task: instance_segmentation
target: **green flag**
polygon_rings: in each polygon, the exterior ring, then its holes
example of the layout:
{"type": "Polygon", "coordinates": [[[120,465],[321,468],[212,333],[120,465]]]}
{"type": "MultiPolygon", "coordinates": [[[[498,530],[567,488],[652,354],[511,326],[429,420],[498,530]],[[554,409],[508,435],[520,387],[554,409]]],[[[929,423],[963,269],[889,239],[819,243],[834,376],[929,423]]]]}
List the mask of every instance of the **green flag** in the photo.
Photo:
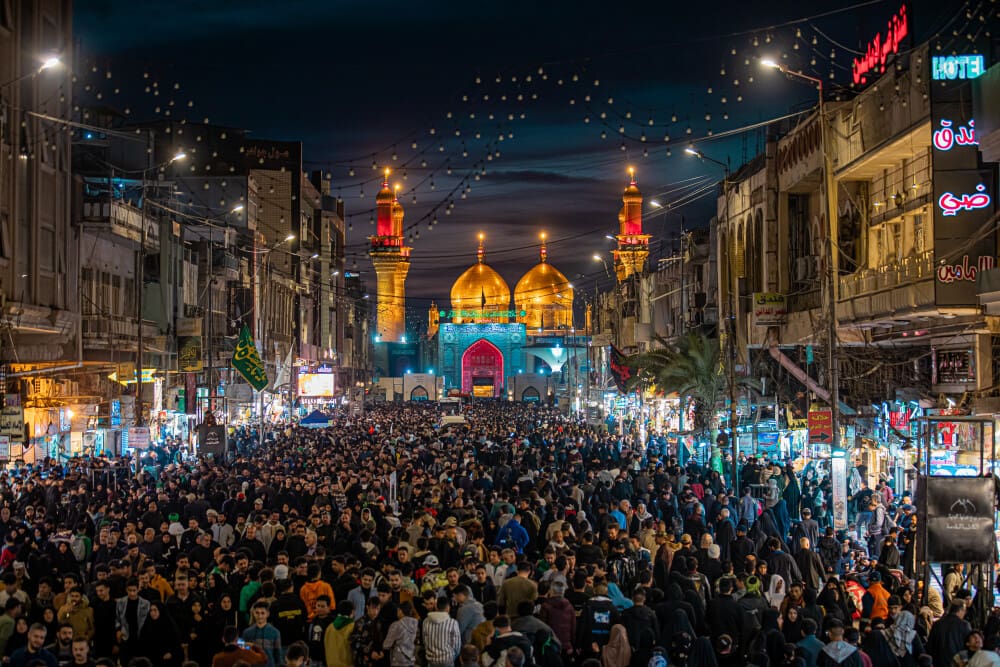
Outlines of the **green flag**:
{"type": "Polygon", "coordinates": [[[248,327],[244,326],[241,331],[239,339],[233,354],[232,365],[248,382],[255,390],[260,391],[268,384],[266,372],[248,327]]]}

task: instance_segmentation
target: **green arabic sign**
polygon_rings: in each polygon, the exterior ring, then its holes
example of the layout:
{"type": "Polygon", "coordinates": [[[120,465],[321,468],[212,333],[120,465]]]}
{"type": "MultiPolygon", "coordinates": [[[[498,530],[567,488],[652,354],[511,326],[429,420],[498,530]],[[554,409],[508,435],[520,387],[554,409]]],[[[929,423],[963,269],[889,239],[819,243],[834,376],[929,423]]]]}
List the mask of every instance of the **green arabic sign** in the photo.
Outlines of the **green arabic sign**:
{"type": "Polygon", "coordinates": [[[442,318],[461,319],[475,319],[506,318],[523,317],[527,314],[525,310],[501,310],[495,311],[473,310],[449,310],[451,311],[440,310],[438,315],[442,318]]]}

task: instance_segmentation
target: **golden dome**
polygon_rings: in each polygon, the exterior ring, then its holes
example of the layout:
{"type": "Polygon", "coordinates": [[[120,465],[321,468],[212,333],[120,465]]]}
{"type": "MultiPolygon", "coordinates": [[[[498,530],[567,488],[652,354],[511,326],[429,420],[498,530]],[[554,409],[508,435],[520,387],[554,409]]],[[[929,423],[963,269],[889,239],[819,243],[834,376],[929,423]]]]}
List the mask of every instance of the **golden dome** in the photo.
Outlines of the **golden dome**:
{"type": "Polygon", "coordinates": [[[540,262],[526,273],[517,283],[514,295],[515,307],[518,312],[518,321],[524,323],[528,328],[557,329],[561,327],[571,328],[574,291],[568,280],[558,269],[547,263],[547,250],[543,239],[540,257],[540,262]],[[525,315],[520,315],[520,311],[524,311],[525,315]]]}
{"type": "Polygon", "coordinates": [[[456,323],[481,321],[498,322],[508,322],[507,312],[510,308],[510,289],[502,277],[493,269],[484,262],[483,238],[480,234],[480,244],[478,252],[478,262],[462,273],[452,286],[451,293],[451,306],[456,315],[451,320],[456,323]],[[460,315],[460,311],[472,311],[478,314],[464,317],[460,315]],[[503,310],[503,315],[491,316],[489,315],[503,310]]]}

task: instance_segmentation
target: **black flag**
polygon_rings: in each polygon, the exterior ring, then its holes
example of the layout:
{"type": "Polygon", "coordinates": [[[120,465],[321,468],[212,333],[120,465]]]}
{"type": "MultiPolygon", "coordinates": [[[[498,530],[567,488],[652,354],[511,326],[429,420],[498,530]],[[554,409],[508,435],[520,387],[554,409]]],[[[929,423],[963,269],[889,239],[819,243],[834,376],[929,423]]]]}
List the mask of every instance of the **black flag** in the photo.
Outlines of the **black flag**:
{"type": "Polygon", "coordinates": [[[626,386],[633,374],[633,369],[627,364],[627,356],[616,347],[611,344],[611,353],[609,361],[609,368],[619,392],[626,393],[626,386]]]}

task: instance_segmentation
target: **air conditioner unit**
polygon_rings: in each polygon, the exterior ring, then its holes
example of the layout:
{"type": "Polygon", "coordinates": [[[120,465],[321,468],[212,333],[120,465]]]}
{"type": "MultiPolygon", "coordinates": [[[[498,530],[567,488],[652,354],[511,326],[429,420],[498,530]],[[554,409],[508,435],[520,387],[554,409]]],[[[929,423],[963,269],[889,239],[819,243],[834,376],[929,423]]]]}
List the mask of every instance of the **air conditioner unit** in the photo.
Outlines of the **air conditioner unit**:
{"type": "Polygon", "coordinates": [[[53,395],[55,391],[55,383],[53,380],[41,378],[37,378],[28,384],[30,397],[48,397],[53,395]]]}

